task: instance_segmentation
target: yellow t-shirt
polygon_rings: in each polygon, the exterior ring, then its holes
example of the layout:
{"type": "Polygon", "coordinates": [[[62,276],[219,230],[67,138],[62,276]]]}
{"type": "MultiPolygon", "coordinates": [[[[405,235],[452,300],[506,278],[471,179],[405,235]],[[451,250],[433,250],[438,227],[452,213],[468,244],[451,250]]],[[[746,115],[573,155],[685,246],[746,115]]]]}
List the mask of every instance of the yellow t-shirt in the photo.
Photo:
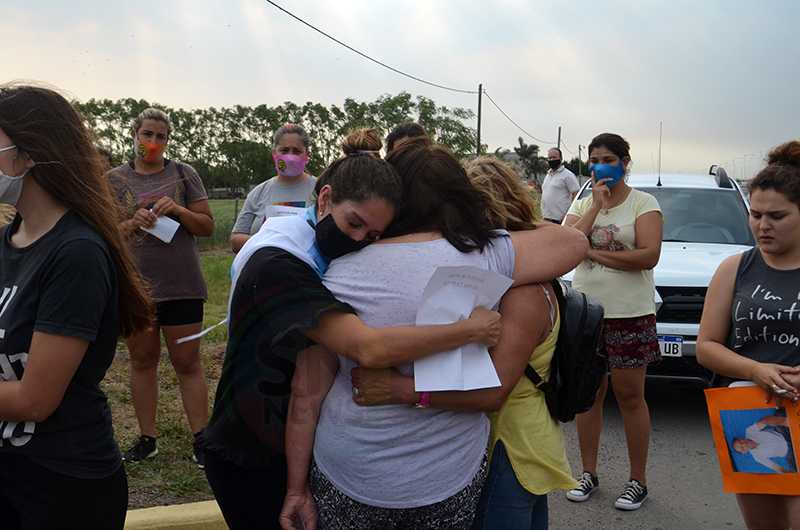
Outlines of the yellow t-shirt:
{"type": "MultiPolygon", "coordinates": [[[[655,313],[655,287],[652,270],[625,271],[608,267],[588,258],[576,267],[572,287],[600,301],[604,306],[606,318],[632,318],[655,313]]],[[[641,215],[654,211],[661,212],[658,202],[652,195],[632,188],[630,193],[623,203],[611,209],[607,213],[603,210],[598,214],[591,231],[590,242],[593,248],[600,250],[631,250],[636,248],[635,222],[641,215]]],[[[582,217],[591,205],[593,200],[591,196],[574,202],[567,215],[582,217]]]]}
{"type": "MultiPolygon", "coordinates": [[[[518,480],[525,489],[536,495],[543,495],[554,489],[574,489],[579,485],[572,476],[566,453],[564,434],[559,421],[551,416],[546,405],[544,393],[537,389],[527,376],[523,375],[499,412],[487,414],[491,423],[489,460],[497,441],[502,440],[518,480]]],[[[561,318],[557,318],[553,330],[546,340],[533,351],[529,363],[543,379],[548,380],[550,373],[550,366],[558,336],[561,318]]]]}

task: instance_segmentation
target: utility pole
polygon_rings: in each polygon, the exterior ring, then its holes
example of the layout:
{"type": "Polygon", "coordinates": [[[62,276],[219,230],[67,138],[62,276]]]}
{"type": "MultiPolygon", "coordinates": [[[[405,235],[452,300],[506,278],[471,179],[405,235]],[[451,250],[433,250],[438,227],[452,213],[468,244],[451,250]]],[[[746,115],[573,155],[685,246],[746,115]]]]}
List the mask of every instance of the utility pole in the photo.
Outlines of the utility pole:
{"type": "Polygon", "coordinates": [[[478,102],[477,125],[477,146],[476,153],[477,151],[477,156],[481,156],[481,104],[482,88],[482,84],[479,84],[478,97],[478,102]]]}
{"type": "Polygon", "coordinates": [[[560,151],[561,141],[561,126],[559,126],[558,129],[558,138],[557,147],[560,151]]]}
{"type": "Polygon", "coordinates": [[[582,147],[579,143],[578,148],[578,166],[579,172],[578,177],[582,176],[581,156],[581,151],[582,147]]]}

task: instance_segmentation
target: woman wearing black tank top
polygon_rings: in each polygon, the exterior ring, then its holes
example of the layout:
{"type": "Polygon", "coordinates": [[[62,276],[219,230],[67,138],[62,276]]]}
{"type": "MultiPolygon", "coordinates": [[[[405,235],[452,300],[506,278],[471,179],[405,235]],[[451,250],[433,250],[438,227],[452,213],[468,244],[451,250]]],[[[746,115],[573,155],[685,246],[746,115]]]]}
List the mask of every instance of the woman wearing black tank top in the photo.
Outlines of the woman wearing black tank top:
{"type": "MultiPolygon", "coordinates": [[[[766,391],[768,399],[775,395],[777,404],[783,399],[797,406],[800,382],[800,327],[797,323],[796,303],[800,294],[800,141],[791,141],[772,150],[767,157],[767,166],[747,184],[750,194],[750,226],[759,245],[752,250],[726,259],[717,270],[708,288],[697,344],[697,359],[704,366],[725,377],[753,381],[766,391]]],[[[800,496],[761,494],[737,494],[737,499],[748,529],[777,529],[800,528],[800,496]]]]}

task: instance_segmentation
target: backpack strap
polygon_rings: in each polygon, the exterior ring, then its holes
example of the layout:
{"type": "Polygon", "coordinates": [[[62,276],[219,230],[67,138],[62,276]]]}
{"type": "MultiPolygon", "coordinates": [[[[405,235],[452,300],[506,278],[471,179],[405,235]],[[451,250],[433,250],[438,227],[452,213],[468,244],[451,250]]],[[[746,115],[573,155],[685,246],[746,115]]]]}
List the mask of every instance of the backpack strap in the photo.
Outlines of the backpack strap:
{"type": "MultiPolygon", "coordinates": [[[[538,389],[547,394],[555,391],[557,389],[551,383],[543,380],[530,364],[526,364],[525,373],[528,377],[538,389]]],[[[540,283],[540,287],[542,288],[550,306],[550,327],[551,333],[554,327],[556,310],[553,304],[548,290],[540,283]]],[[[557,280],[551,280],[551,285],[555,293],[557,301],[559,301],[559,310],[563,307],[561,286],[557,280]]]]}
{"type": "Polygon", "coordinates": [[[184,172],[182,168],[182,164],[176,160],[172,160],[175,165],[178,172],[179,178],[182,182],[185,179],[184,172]]]}
{"type": "Polygon", "coordinates": [[[535,387],[547,395],[556,391],[556,386],[547,381],[544,381],[534,369],[528,363],[525,368],[525,373],[528,378],[532,381],[535,387]]]}
{"type": "Polygon", "coordinates": [[[547,299],[549,305],[550,329],[551,333],[554,328],[555,324],[555,320],[556,310],[552,302],[549,292],[542,283],[539,284],[543,291],[547,299]]]}

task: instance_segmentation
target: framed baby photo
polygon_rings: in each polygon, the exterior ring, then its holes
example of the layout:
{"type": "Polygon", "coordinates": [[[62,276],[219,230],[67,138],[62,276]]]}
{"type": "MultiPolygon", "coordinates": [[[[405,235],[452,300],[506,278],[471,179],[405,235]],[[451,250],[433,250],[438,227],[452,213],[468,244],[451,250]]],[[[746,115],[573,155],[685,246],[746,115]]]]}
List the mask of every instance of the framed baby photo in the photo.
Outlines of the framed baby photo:
{"type": "Polygon", "coordinates": [[[729,493],[747,493],[793,495],[800,495],[800,477],[797,460],[797,446],[800,442],[800,406],[794,406],[790,400],[783,400],[777,409],[774,396],[766,403],[767,393],[757,386],[705,389],[710,421],[720,464],[724,490],[729,493]]]}

